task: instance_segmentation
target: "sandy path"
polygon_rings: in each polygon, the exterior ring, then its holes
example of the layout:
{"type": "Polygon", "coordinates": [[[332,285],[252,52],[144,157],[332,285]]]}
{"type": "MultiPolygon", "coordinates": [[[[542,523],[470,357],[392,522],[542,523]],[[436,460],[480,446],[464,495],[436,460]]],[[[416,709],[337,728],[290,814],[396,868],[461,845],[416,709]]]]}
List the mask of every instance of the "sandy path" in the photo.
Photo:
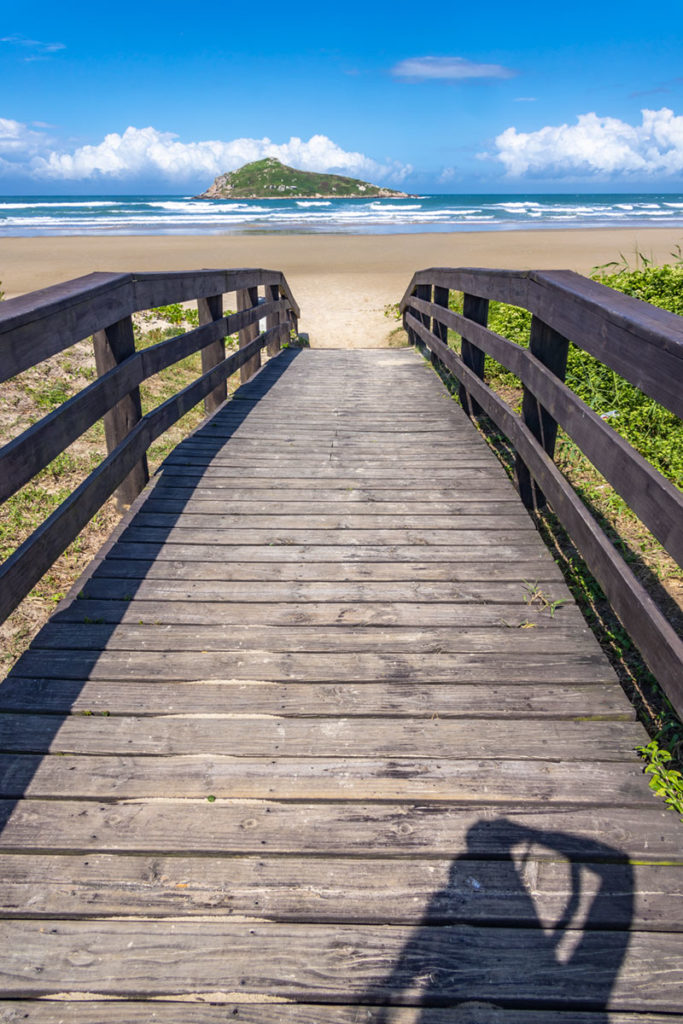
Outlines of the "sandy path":
{"type": "Polygon", "coordinates": [[[385,235],[134,236],[46,238],[0,238],[0,280],[8,297],[98,270],[185,270],[207,267],[258,266],[283,270],[302,310],[301,331],[307,331],[314,347],[377,347],[386,344],[387,335],[396,324],[384,317],[384,307],[400,299],[414,270],[431,266],[478,266],[518,268],[567,268],[588,274],[593,266],[634,253],[636,248],[660,262],[670,261],[672,248],[683,240],[680,232],[666,228],[638,229],[625,228],[482,232],[447,234],[385,235]]]}

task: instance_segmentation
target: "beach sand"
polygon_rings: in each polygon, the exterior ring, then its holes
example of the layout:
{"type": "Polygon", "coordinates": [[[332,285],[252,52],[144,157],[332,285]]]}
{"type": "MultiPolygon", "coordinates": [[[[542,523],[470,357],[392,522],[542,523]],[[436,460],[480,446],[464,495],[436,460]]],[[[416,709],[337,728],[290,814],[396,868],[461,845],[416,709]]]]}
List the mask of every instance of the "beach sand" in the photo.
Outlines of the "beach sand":
{"type": "Polygon", "coordinates": [[[204,268],[257,267],[283,270],[302,311],[300,329],[309,333],[313,347],[375,347],[384,345],[395,324],[384,316],[385,306],[399,301],[415,270],[433,266],[473,266],[521,269],[571,269],[587,275],[594,266],[618,259],[621,252],[632,261],[636,249],[660,263],[671,260],[671,252],[683,239],[679,230],[665,228],[585,229],[382,235],[253,235],[65,237],[0,238],[0,279],[7,298],[99,270],[116,271],[185,270],[204,268]]]}

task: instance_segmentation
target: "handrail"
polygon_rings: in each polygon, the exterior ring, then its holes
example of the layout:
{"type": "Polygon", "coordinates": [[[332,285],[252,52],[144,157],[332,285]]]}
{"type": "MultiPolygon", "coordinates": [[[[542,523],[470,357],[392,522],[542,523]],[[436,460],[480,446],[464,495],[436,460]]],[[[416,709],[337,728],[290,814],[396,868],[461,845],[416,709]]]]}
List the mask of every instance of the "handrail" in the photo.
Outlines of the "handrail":
{"type": "Polygon", "coordinates": [[[472,416],[483,410],[512,442],[517,452],[516,476],[522,499],[529,508],[541,508],[549,500],[618,615],[679,714],[683,714],[683,643],[553,461],[557,426],[561,426],[679,564],[683,564],[683,495],[564,384],[569,341],[585,350],[675,413],[683,412],[683,319],[567,271],[523,272],[469,268],[435,268],[416,272],[401,302],[405,325],[412,342],[421,341],[459,381],[461,402],[472,416]],[[525,307],[533,314],[528,350],[486,327],[489,299],[525,307]],[[484,355],[490,355],[521,379],[524,391],[522,415],[516,415],[484,381],[484,355]],[[463,315],[448,309],[450,289],[464,292],[463,315]],[[461,356],[447,345],[448,328],[462,335],[461,356]]]}
{"type": "Polygon", "coordinates": [[[130,504],[148,481],[146,451],[155,440],[203,398],[207,414],[216,410],[227,398],[226,379],[239,369],[244,382],[260,367],[262,348],[275,355],[297,324],[300,311],[281,271],[239,269],[160,274],[94,274],[1,303],[0,308],[0,383],[92,335],[99,378],[0,449],[0,503],[13,495],[98,420],[104,418],[108,456],[24,543],[0,567],[0,622],[8,616],[115,490],[121,503],[130,504]],[[134,312],[195,298],[198,303],[200,325],[195,329],[136,352],[132,318],[134,312]],[[142,417],[139,383],[195,352],[202,352],[202,376],[142,417]],[[223,292],[235,291],[238,312],[223,316],[223,292]],[[238,331],[239,350],[226,358],[225,337],[238,331]],[[259,321],[266,320],[266,331],[259,333],[259,321]]]}
{"type": "Polygon", "coordinates": [[[98,272],[5,301],[0,308],[0,383],[135,312],[160,306],[236,292],[256,286],[277,286],[297,321],[301,314],[283,274],[278,271],[239,268],[232,270],[205,270],[189,272],[149,273],[116,273],[98,272]]]}

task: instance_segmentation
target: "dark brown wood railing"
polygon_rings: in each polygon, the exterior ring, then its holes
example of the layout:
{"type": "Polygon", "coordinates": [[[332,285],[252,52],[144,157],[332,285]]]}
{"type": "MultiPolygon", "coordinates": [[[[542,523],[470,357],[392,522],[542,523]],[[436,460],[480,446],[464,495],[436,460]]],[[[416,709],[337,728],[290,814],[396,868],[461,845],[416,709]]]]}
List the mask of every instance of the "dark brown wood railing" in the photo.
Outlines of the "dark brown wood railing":
{"type": "Polygon", "coordinates": [[[0,449],[0,503],[14,494],[99,419],[104,419],[108,456],[0,568],[0,622],[7,617],[115,491],[123,504],[131,503],[148,481],[146,453],[151,444],[203,398],[207,414],[215,411],[227,397],[227,379],[239,369],[244,382],[260,367],[263,347],[274,356],[298,324],[299,309],[281,272],[258,269],[240,269],[171,273],[120,274],[95,273],[0,304],[0,383],[89,337],[93,337],[98,379],[0,449]],[[136,352],[132,313],[196,299],[200,325],[193,330],[136,352]],[[140,383],[191,354],[201,352],[202,376],[143,417],[141,413],[140,383]],[[235,291],[238,312],[223,316],[223,295],[235,291]],[[238,331],[239,349],[226,358],[225,338],[238,331]],[[266,319],[266,330],[259,334],[259,321],[266,319]]]}
{"type": "Polygon", "coordinates": [[[543,506],[547,499],[679,715],[683,715],[683,643],[553,461],[557,430],[560,425],[680,566],[683,562],[683,495],[563,383],[570,340],[677,415],[683,415],[683,319],[567,271],[527,272],[465,268],[432,268],[415,273],[400,306],[411,341],[422,342],[459,382],[461,403],[473,417],[483,411],[510,440],[517,452],[516,478],[522,499],[528,508],[543,506]],[[490,299],[522,307],[533,313],[528,350],[486,328],[490,299]],[[524,389],[522,413],[519,417],[484,381],[485,354],[492,357],[520,378],[524,389]],[[451,289],[464,294],[463,314],[448,309],[451,289]],[[449,328],[461,336],[461,355],[446,345],[449,328]]]}

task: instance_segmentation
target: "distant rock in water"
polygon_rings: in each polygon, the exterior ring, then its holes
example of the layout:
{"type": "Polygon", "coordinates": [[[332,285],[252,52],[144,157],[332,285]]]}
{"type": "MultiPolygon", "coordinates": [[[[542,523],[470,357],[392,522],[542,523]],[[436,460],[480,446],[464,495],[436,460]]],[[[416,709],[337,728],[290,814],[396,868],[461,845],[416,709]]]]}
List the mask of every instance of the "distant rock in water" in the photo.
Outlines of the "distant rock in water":
{"type": "Polygon", "coordinates": [[[409,194],[368,183],[359,179],[337,175],[301,171],[283,164],[277,158],[267,158],[247,164],[235,171],[219,175],[207,190],[194,198],[203,199],[221,199],[342,198],[408,198],[409,194]]]}

